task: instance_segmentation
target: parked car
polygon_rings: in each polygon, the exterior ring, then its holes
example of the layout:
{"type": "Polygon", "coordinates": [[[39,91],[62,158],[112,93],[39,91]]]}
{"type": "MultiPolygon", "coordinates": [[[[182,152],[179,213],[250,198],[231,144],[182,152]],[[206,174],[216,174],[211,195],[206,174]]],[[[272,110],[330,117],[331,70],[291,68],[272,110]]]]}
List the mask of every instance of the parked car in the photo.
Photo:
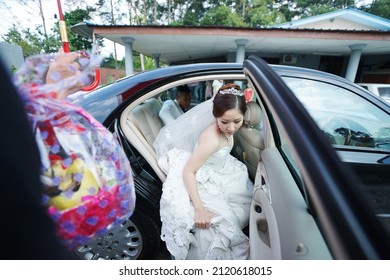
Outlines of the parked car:
{"type": "Polygon", "coordinates": [[[239,83],[244,90],[249,85],[253,90],[253,99],[248,104],[251,113],[245,114],[246,123],[235,136],[235,145],[231,153],[245,163],[254,186],[248,234],[250,238],[250,259],[390,259],[390,108],[383,102],[357,85],[338,76],[314,70],[290,66],[268,65],[261,58],[251,57],[242,64],[228,63],[194,64],[162,68],[127,77],[95,90],[76,102],[88,111],[114,133],[121,143],[131,163],[137,195],[136,210],[127,222],[120,227],[76,250],[79,257],[85,259],[154,259],[163,245],[160,238],[159,200],[166,175],[157,164],[153,142],[163,125],[158,115],[163,100],[174,97],[174,91],[177,86],[186,84],[197,85],[194,89],[192,107],[205,100],[205,82],[216,80],[239,83]],[[251,135],[248,142],[245,135],[251,135]]]}
{"type": "Polygon", "coordinates": [[[386,102],[390,103],[390,84],[371,83],[357,83],[361,86],[369,91],[375,95],[380,97],[384,99],[386,102]]]}

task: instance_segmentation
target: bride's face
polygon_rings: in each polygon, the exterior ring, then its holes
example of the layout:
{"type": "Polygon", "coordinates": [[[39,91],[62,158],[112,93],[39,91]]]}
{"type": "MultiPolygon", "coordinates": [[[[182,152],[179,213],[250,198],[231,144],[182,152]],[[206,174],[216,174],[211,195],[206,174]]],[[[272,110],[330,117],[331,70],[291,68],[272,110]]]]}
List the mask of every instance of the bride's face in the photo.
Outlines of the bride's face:
{"type": "Polygon", "coordinates": [[[226,135],[233,135],[241,126],[243,122],[243,115],[240,110],[236,109],[230,109],[225,112],[221,117],[217,118],[217,121],[219,129],[226,135]]]}

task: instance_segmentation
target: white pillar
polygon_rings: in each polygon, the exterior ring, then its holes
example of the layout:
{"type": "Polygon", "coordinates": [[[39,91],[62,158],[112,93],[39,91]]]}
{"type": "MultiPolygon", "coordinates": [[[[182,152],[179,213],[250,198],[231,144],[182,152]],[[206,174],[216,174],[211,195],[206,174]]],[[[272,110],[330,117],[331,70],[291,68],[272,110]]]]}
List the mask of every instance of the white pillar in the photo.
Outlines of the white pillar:
{"type": "Polygon", "coordinates": [[[244,61],[245,57],[245,47],[248,42],[248,40],[246,39],[237,39],[235,41],[237,45],[236,60],[236,62],[241,63],[244,61]]]}
{"type": "Polygon", "coordinates": [[[131,75],[134,73],[133,56],[133,47],[132,45],[135,39],[131,37],[122,37],[122,40],[124,44],[125,48],[125,66],[126,76],[131,75]]]}
{"type": "Polygon", "coordinates": [[[356,75],[358,68],[362,51],[366,46],[366,44],[356,44],[354,45],[350,45],[351,52],[349,60],[345,78],[353,82],[355,81],[356,75]]]}
{"type": "Polygon", "coordinates": [[[160,55],[159,53],[155,53],[153,54],[154,58],[154,65],[155,69],[159,68],[159,61],[160,55]]]}

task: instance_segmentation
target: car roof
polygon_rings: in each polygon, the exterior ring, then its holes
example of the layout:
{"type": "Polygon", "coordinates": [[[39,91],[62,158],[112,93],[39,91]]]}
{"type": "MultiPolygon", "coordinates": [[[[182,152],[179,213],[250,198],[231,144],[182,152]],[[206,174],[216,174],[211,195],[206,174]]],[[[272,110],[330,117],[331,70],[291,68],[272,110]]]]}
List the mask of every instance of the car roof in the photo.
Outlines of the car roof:
{"type": "Polygon", "coordinates": [[[358,83],[356,84],[363,85],[368,85],[377,86],[386,87],[390,87],[390,84],[380,83],[358,83]]]}

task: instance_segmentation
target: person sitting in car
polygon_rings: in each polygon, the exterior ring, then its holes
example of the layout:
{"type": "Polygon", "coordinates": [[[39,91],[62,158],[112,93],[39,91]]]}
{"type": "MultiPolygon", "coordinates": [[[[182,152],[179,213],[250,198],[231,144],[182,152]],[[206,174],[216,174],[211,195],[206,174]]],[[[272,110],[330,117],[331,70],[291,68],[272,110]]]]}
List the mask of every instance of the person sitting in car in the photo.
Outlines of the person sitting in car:
{"type": "Polygon", "coordinates": [[[191,101],[191,94],[190,90],[188,86],[184,85],[185,86],[179,86],[177,89],[176,99],[174,100],[167,100],[164,102],[159,114],[160,119],[163,121],[164,125],[165,125],[181,116],[183,113],[187,111],[190,105],[191,101]]]}

